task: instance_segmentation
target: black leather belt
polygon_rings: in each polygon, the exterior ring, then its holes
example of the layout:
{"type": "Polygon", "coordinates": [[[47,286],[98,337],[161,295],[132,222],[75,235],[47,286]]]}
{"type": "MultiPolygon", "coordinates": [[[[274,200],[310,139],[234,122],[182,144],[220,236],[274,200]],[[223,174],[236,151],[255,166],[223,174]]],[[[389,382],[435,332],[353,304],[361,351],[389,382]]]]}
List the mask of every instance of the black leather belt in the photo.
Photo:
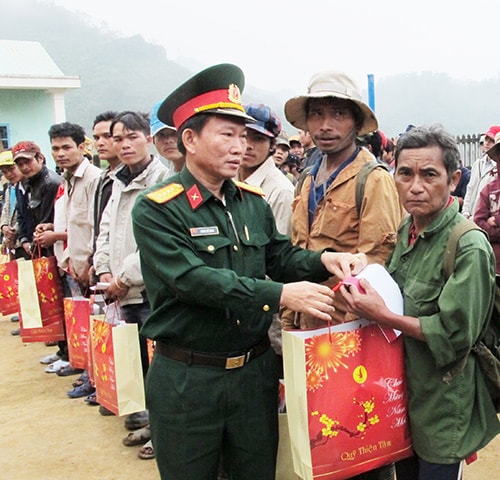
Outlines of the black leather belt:
{"type": "Polygon", "coordinates": [[[233,369],[242,367],[250,361],[266,352],[270,347],[270,342],[267,335],[263,340],[251,348],[237,353],[226,356],[213,355],[206,353],[197,352],[181,348],[171,344],[160,341],[156,341],[155,348],[155,352],[166,357],[189,364],[219,367],[226,369],[233,369]]]}

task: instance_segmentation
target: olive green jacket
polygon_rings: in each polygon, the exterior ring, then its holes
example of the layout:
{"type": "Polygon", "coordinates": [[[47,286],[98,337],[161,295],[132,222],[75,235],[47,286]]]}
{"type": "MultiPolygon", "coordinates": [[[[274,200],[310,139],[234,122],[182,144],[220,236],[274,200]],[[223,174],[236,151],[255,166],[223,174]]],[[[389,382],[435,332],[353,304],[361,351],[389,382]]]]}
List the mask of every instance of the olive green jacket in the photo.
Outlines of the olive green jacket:
{"type": "Polygon", "coordinates": [[[500,425],[483,379],[473,355],[468,357],[464,370],[448,383],[446,374],[467,354],[480,335],[485,322],[491,312],[494,295],[495,271],[495,259],[490,245],[484,234],[476,230],[463,234],[458,245],[454,274],[447,279],[442,269],[445,246],[453,226],[460,221],[462,215],[458,213],[458,203],[455,199],[453,204],[444,210],[419,236],[413,245],[409,245],[409,231],[412,221],[411,216],[404,220],[399,231],[399,240],[388,264],[388,269],[403,291],[405,315],[419,318],[426,342],[405,336],[406,371],[409,387],[409,414],[414,448],[418,456],[429,462],[447,464],[458,462],[484,446],[500,431],[500,425]]]}

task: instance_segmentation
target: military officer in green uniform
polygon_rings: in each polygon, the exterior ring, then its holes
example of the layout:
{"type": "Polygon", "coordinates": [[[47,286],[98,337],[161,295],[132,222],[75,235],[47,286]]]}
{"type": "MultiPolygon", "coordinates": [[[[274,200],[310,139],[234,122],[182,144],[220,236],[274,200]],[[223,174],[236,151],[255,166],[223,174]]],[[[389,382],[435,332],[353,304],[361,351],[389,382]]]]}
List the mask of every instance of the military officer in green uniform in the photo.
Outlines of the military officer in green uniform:
{"type": "Polygon", "coordinates": [[[241,480],[274,480],[278,435],[278,381],[276,355],[269,345],[267,332],[274,314],[282,304],[296,311],[307,312],[329,322],[331,316],[333,291],[319,283],[334,274],[342,278],[360,270],[366,263],[365,256],[345,253],[307,251],[291,245],[288,237],[278,233],[272,212],[258,188],[233,181],[246,147],[246,123],[253,120],[247,116],[241,104],[240,92],[244,85],[243,72],[235,65],[221,64],[202,71],[181,85],[164,100],[157,113],[161,121],[176,128],[179,136],[179,149],[186,157],[186,164],[181,172],[141,194],[133,210],[134,233],[139,250],[144,281],[152,312],[143,325],[142,334],[156,341],[155,354],[145,383],[153,444],[162,480],[211,480],[217,478],[218,462],[222,454],[230,478],[241,480]]]}

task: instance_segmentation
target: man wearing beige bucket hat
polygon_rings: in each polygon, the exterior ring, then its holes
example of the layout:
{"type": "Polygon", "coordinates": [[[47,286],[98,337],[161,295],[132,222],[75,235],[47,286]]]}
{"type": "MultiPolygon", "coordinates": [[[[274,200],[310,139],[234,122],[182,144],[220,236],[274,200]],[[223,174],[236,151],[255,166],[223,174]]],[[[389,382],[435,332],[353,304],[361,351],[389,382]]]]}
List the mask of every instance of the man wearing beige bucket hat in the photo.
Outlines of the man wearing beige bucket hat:
{"type": "MultiPolygon", "coordinates": [[[[322,154],[308,172],[296,197],[292,222],[292,239],[294,243],[312,250],[330,248],[337,251],[366,253],[370,262],[384,264],[395,245],[397,229],[402,216],[402,211],[393,178],[384,168],[376,168],[367,178],[358,216],[356,205],[356,190],[358,175],[364,164],[373,162],[373,156],[366,150],[356,145],[356,136],[367,134],[378,129],[378,123],[374,113],[363,101],[355,82],[342,72],[324,71],[314,75],[310,81],[307,94],[291,98],[285,104],[284,110],[287,120],[298,129],[309,131],[311,137],[322,154]]],[[[334,318],[338,322],[345,321],[346,307],[338,298],[334,318]]],[[[302,317],[296,327],[318,327],[318,319],[302,317]]],[[[336,282],[334,277],[330,283],[336,282]]]]}
{"type": "MultiPolygon", "coordinates": [[[[316,74],[310,79],[307,94],[288,99],[284,108],[286,118],[295,128],[307,131],[322,154],[318,158],[305,177],[295,199],[292,221],[292,240],[294,244],[313,250],[329,248],[339,252],[366,253],[369,263],[384,264],[395,245],[398,226],[402,217],[402,211],[392,176],[383,168],[375,168],[367,178],[359,213],[356,207],[356,188],[360,171],[365,163],[373,163],[373,157],[367,150],[356,145],[356,136],[365,135],[378,129],[378,123],[374,113],[364,102],[354,81],[342,72],[324,71],[316,74]]],[[[312,316],[284,309],[281,316],[283,328],[315,328],[326,325],[323,321],[312,316]]],[[[340,322],[352,319],[341,296],[336,296],[334,300],[335,311],[332,316],[335,321],[340,322]]],[[[378,480],[391,477],[393,469],[389,466],[361,475],[357,478],[378,480]]],[[[332,287],[339,280],[333,277],[324,284],[332,287]]]]}

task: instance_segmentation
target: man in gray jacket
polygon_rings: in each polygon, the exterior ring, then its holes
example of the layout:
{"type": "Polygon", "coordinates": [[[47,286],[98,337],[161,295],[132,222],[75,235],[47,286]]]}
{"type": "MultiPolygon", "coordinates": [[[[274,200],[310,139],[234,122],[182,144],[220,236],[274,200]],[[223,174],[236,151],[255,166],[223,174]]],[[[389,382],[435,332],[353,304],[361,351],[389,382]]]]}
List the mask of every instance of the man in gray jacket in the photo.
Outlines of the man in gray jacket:
{"type": "MultiPolygon", "coordinates": [[[[137,246],[133,235],[131,210],[140,192],[166,178],[168,170],[156,156],[150,155],[149,150],[152,140],[148,115],[137,112],[125,111],[118,114],[112,122],[110,128],[116,153],[124,165],[110,174],[113,179],[112,193],[101,219],[94,257],[94,268],[100,282],[110,283],[104,293],[107,298],[119,302],[127,323],[137,323],[139,329],[151,311],[145,292],[137,246]]],[[[125,420],[125,426],[131,430],[146,427],[149,423],[147,411],[130,414],[125,420]]],[[[141,357],[144,376],[146,376],[149,364],[146,338],[140,336],[141,357]]]]}

